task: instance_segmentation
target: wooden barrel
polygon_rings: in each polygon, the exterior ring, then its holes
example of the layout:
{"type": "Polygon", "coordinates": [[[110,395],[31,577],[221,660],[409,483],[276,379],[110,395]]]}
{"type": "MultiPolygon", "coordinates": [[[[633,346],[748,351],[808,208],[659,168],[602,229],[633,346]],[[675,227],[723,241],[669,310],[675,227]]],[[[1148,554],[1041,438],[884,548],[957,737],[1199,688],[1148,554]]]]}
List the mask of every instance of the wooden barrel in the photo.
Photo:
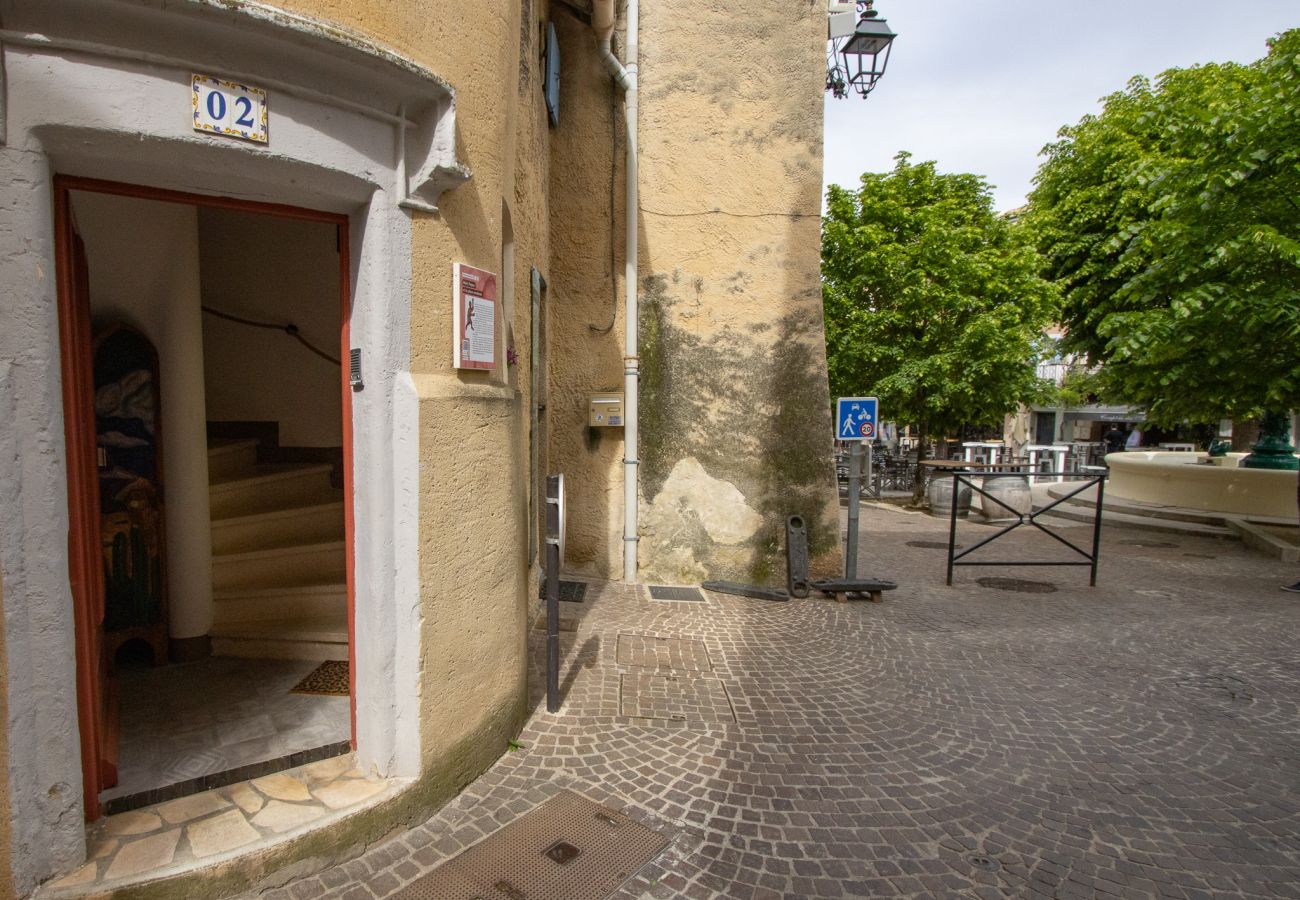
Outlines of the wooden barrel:
{"type": "MultiPolygon", "coordinates": [[[[946,518],[952,517],[952,497],[955,478],[947,473],[934,475],[929,482],[928,495],[931,515],[946,518]]],[[[967,518],[970,512],[972,491],[968,485],[962,484],[957,499],[957,518],[967,518]]]]}
{"type": "Polygon", "coordinates": [[[1032,499],[1027,477],[1023,475],[1006,475],[994,476],[990,475],[983,478],[982,488],[990,497],[980,496],[980,508],[982,516],[989,522],[1010,521],[1017,517],[1010,510],[1027,515],[1032,509],[1032,499]],[[994,498],[1005,506],[997,504],[990,498],[994,498]]]}

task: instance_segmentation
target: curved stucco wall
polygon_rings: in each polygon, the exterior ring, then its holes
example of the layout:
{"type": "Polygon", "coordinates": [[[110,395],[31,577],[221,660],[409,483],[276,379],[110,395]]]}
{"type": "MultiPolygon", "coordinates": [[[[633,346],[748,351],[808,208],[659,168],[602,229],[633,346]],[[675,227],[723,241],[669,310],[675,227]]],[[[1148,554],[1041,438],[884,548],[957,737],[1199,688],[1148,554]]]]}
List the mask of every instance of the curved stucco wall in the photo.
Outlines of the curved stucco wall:
{"type": "MultiPolygon", "coordinates": [[[[449,370],[451,265],[457,260],[500,271],[503,209],[512,213],[518,286],[527,292],[529,265],[546,268],[545,129],[535,70],[538,10],[456,3],[296,3],[293,10],[324,21],[309,34],[269,21],[243,22],[250,46],[284,41],[286,52],[262,54],[215,39],[207,48],[185,42],[245,13],[239,5],[68,0],[31,6],[0,0],[9,27],[115,45],[154,41],[148,51],[194,61],[195,71],[224,71],[208,54],[239,54],[252,78],[265,64],[282,84],[305,78],[305,68],[353,65],[357,43],[340,25],[396,50],[398,56],[372,59],[374,90],[412,96],[426,105],[408,112],[440,127],[455,118],[457,131],[439,131],[475,178],[439,198],[439,215],[399,209],[393,125],[358,108],[372,73],[336,83],[352,99],[331,107],[329,78],[314,80],[307,95],[273,88],[272,145],[263,148],[196,135],[175,111],[188,103],[188,68],[6,44],[6,143],[0,153],[9,230],[0,234],[0,273],[10,298],[0,312],[0,411],[20,427],[0,431],[0,500],[21,514],[0,522],[0,556],[6,583],[7,688],[22,703],[10,706],[8,728],[15,874],[22,892],[84,860],[70,589],[67,583],[67,522],[51,221],[51,175],[61,172],[347,213],[352,236],[352,342],[364,350],[365,389],[352,395],[357,517],[358,751],[363,764],[383,774],[418,776],[425,808],[451,796],[501,754],[526,713],[527,471],[526,385],[517,390],[504,366],[493,376],[449,370]],[[324,35],[338,42],[335,53],[318,53],[294,71],[305,44],[324,35]],[[75,101],[97,91],[121,101],[86,110],[75,101]],[[453,112],[445,82],[425,74],[437,70],[458,91],[453,112]],[[67,13],[90,4],[100,17],[67,13]]],[[[514,333],[527,334],[529,303],[509,302],[514,333]]]]}
{"type": "Polygon", "coordinates": [[[501,274],[503,258],[503,209],[509,209],[514,242],[514,297],[502,303],[512,321],[498,320],[498,355],[502,360],[509,331],[518,336],[519,371],[528,372],[529,267],[547,270],[545,123],[536,68],[539,17],[545,17],[545,3],[481,4],[444,0],[379,5],[363,0],[292,0],[280,6],[355,30],[439,73],[455,88],[457,158],[474,172],[471,180],[441,196],[438,215],[415,214],[412,221],[410,331],[410,407],[419,448],[420,482],[414,504],[419,516],[418,557],[421,679],[418,719],[422,765],[438,796],[448,797],[500,755],[526,715],[526,678],[528,461],[527,384],[514,385],[504,363],[492,374],[453,370],[450,359],[452,263],[460,261],[501,274]]]}
{"type": "Polygon", "coordinates": [[[1106,459],[1110,472],[1106,490],[1109,496],[1162,505],[1239,515],[1294,519],[1297,513],[1295,472],[1244,468],[1233,465],[1247,455],[1243,453],[1228,454],[1228,465],[1209,465],[1198,462],[1206,459],[1206,455],[1177,452],[1137,451],[1109,454],[1106,459]]]}

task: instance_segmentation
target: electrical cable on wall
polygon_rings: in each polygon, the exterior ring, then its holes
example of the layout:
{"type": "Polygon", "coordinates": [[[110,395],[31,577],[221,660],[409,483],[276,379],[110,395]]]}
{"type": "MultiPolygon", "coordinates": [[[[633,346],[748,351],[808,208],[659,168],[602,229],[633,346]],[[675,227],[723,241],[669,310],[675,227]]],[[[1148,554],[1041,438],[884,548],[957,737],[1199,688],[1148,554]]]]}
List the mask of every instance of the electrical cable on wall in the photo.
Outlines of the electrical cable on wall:
{"type": "Polygon", "coordinates": [[[294,323],[280,324],[263,322],[247,319],[227,313],[206,305],[201,305],[202,311],[218,318],[247,326],[271,330],[280,331],[294,338],[311,352],[336,366],[341,366],[340,360],[331,356],[308,341],[300,332],[299,328],[294,323]]]}
{"type": "Polygon", "coordinates": [[[821,218],[821,214],[776,211],[747,213],[734,212],[718,208],[707,210],[671,212],[657,210],[641,207],[640,212],[655,216],[682,218],[715,215],[744,218],[784,217],[789,218],[821,218]]]}
{"type": "Polygon", "coordinates": [[[616,322],[619,299],[616,272],[617,256],[615,222],[617,209],[616,182],[619,137],[618,120],[618,96],[616,92],[611,91],[610,117],[611,139],[611,159],[609,181],[609,265],[612,308],[609,323],[603,326],[588,324],[588,328],[594,332],[603,334],[611,332],[616,322]]]}

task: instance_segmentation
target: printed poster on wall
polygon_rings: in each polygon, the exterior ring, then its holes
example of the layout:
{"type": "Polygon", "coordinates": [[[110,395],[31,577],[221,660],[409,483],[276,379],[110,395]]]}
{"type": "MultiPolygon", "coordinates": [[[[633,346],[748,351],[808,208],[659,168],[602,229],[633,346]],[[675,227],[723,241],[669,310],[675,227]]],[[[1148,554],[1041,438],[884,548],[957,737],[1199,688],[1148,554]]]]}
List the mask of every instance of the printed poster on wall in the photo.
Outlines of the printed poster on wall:
{"type": "Polygon", "coordinates": [[[495,314],[497,295],[497,276],[492,273],[457,262],[454,266],[453,366],[462,369],[493,369],[495,365],[495,314]]]}

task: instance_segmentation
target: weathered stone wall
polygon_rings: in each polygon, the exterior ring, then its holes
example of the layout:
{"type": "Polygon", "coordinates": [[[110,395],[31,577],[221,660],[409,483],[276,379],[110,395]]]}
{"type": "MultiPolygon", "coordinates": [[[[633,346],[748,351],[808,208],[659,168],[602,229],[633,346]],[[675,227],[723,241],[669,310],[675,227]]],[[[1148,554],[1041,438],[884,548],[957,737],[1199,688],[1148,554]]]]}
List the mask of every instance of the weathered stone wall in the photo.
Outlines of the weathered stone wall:
{"type": "MultiPolygon", "coordinates": [[[[690,582],[709,577],[773,583],[784,579],[784,518],[795,513],[805,516],[817,569],[836,570],[840,560],[819,276],[819,229],[825,5],[817,0],[749,4],[743,9],[679,0],[642,4],[640,40],[640,202],[641,512],[640,581],[690,582]]],[[[587,394],[621,387],[623,160],[621,121],[611,121],[612,84],[596,57],[594,40],[578,16],[557,14],[566,59],[566,122],[552,138],[552,204],[555,257],[553,467],[565,471],[570,485],[569,563],[580,572],[618,578],[621,554],[621,435],[585,428],[587,394]],[[612,214],[618,248],[611,273],[609,243],[612,214]],[[617,188],[611,204],[606,180],[613,159],[617,188]]]]}

